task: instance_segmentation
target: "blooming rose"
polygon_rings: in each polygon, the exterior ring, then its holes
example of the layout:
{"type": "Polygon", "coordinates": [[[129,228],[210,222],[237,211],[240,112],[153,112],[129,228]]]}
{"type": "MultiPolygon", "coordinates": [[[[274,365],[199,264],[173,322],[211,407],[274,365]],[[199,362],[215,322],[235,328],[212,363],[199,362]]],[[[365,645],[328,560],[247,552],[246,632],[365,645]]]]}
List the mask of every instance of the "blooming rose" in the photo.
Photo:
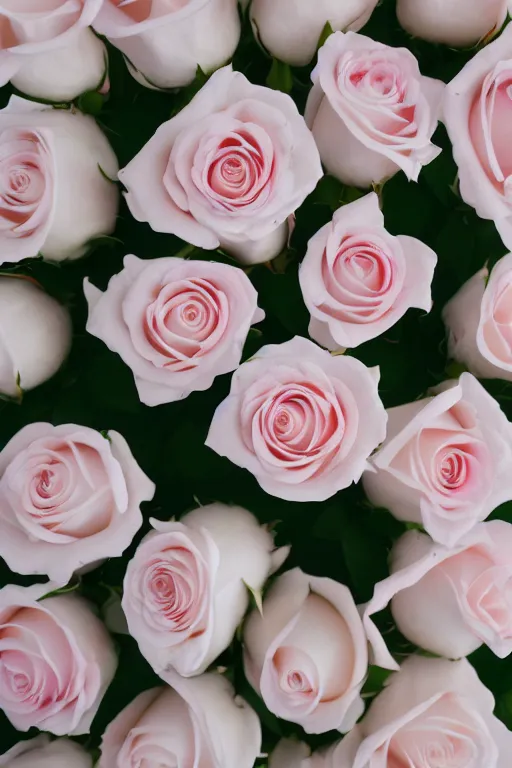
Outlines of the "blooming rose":
{"type": "Polygon", "coordinates": [[[104,341],[111,350],[118,353],[133,372],[140,400],[150,406],[186,398],[192,391],[208,389],[216,376],[233,370],[238,366],[251,324],[259,322],[266,316],[257,306],[257,293],[242,269],[220,263],[169,258],[145,260],[130,255],[125,257],[123,270],[112,278],[104,294],[86,280],[84,290],[89,306],[88,331],[104,341]]]}
{"type": "Polygon", "coordinates": [[[102,4],[102,0],[0,0],[0,85],[4,85],[10,80],[17,89],[38,98],[57,101],[70,101],[85,91],[98,87],[105,76],[107,64],[107,54],[104,45],[89,28],[102,4]]]}
{"type": "Polygon", "coordinates": [[[506,246],[512,250],[512,146],[509,139],[512,122],[512,27],[508,26],[498,39],[474,55],[446,88],[442,117],[453,145],[453,154],[458,166],[460,193],[465,202],[474,207],[481,218],[493,220],[506,246]]]}
{"type": "Polygon", "coordinates": [[[387,417],[378,393],[379,368],[369,369],[355,358],[331,355],[306,339],[297,336],[285,344],[263,346],[254,358],[240,366],[233,376],[230,394],[217,408],[205,443],[218,453],[253,473],[261,487],[269,494],[293,501],[322,501],[360,479],[370,454],[385,438],[387,417]]]}
{"type": "Polygon", "coordinates": [[[42,599],[51,586],[38,584],[27,588],[9,585],[0,590],[0,707],[17,730],[26,732],[33,726],[57,735],[77,735],[87,733],[104,695],[115,673],[117,659],[108,633],[84,600],[73,594],[66,594],[42,599]]]}
{"type": "Polygon", "coordinates": [[[512,747],[512,733],[493,715],[494,699],[491,693],[480,681],[474,669],[467,660],[453,661],[412,656],[404,662],[400,671],[391,675],[384,690],[375,698],[363,720],[337,745],[332,748],[327,765],[339,768],[396,768],[403,766],[414,768],[503,768],[508,765],[512,747]]]}
{"type": "Polygon", "coordinates": [[[71,344],[72,329],[69,314],[57,301],[48,295],[35,283],[21,276],[17,277],[0,277],[0,391],[4,394],[14,396],[19,393],[19,386],[25,391],[34,388],[55,374],[67,355],[71,344]]]}
{"type": "Polygon", "coordinates": [[[315,56],[320,38],[325,25],[329,23],[332,29],[342,31],[350,29],[356,31],[363,28],[379,0],[345,0],[341,3],[337,0],[318,0],[312,4],[309,0],[281,0],[277,3],[273,0],[252,0],[250,12],[256,34],[267,50],[275,57],[292,65],[299,66],[308,64],[315,56]]]}
{"type": "Polygon", "coordinates": [[[128,191],[126,199],[133,216],[139,221],[147,221],[154,230],[171,233],[201,248],[212,249],[222,247],[246,263],[265,261],[277,255],[285,244],[289,234],[287,220],[315,187],[322,174],[320,159],[314,140],[292,99],[284,93],[252,84],[239,72],[234,72],[230,66],[216,72],[194,98],[178,115],[162,125],[134,159],[118,174],[128,191]]]}
{"type": "Polygon", "coordinates": [[[507,12],[507,0],[453,0],[441,3],[437,0],[397,0],[397,16],[400,23],[411,35],[437,43],[444,43],[450,46],[472,47],[492,32],[500,28],[505,20],[507,12]]]}
{"type": "Polygon", "coordinates": [[[249,604],[249,589],[254,593],[259,593],[268,575],[278,568],[288,553],[288,548],[274,551],[273,537],[250,513],[239,507],[230,507],[223,504],[212,504],[187,513],[180,522],[151,521],[155,530],[145,537],[128,565],[124,583],[123,609],[127,619],[130,634],[137,640],[140,650],[159,675],[170,666],[186,677],[203,672],[231,642],[249,604]]]}
{"type": "Polygon", "coordinates": [[[364,473],[363,480],[365,491],[372,502],[389,509],[396,518],[422,524],[435,541],[452,547],[478,522],[483,520],[500,504],[512,498],[512,478],[510,470],[512,459],[512,428],[498,404],[470,373],[463,373],[458,383],[437,395],[388,410],[388,435],[383,445],[370,459],[370,470],[364,473]]]}
{"type": "Polygon", "coordinates": [[[103,737],[98,768],[127,768],[175,766],[182,768],[193,768],[200,766],[215,768],[251,768],[261,749],[261,731],[258,718],[252,709],[241,699],[235,696],[234,691],[227,679],[215,672],[188,679],[175,674],[167,673],[172,687],[155,688],[141,693],[109,725],[103,737]]]}
{"type": "Polygon", "coordinates": [[[59,739],[51,742],[48,736],[42,734],[36,738],[19,743],[5,754],[0,756],[0,767],[5,768],[92,768],[92,758],[83,748],[76,743],[68,739],[59,739]]]}
{"type": "Polygon", "coordinates": [[[0,554],[12,570],[24,574],[47,574],[51,580],[66,585],[74,571],[109,557],[119,557],[129,545],[142,523],[140,503],[153,497],[154,485],[140,469],[123,437],[113,430],[105,437],[93,429],[72,424],[55,427],[46,423],[34,423],[24,427],[10,440],[0,454],[0,554]]]}
{"type": "Polygon", "coordinates": [[[354,347],[380,335],[397,322],[410,307],[417,307],[429,312],[432,306],[431,285],[437,257],[433,251],[417,239],[405,236],[393,237],[384,229],[384,220],[375,192],[335,211],[333,220],[320,229],[309,242],[306,255],[300,267],[299,277],[304,301],[311,315],[309,335],[320,344],[332,350],[354,347]]]}
{"type": "Polygon", "coordinates": [[[110,233],[115,228],[118,200],[116,185],[105,179],[103,173],[115,178],[117,170],[116,158],[105,137],[93,119],[77,112],[52,108],[12,96],[7,107],[0,112],[0,259],[4,262],[15,262],[40,254],[51,260],[78,258],[85,253],[88,241],[97,236],[110,233]]]}
{"type": "Polygon", "coordinates": [[[141,84],[155,88],[172,88],[185,85],[193,81],[199,66],[205,72],[209,72],[225,64],[233,54],[240,38],[240,22],[238,13],[237,0],[105,0],[94,23],[95,29],[110,40],[125,56],[130,72],[141,84]]]}
{"type": "Polygon", "coordinates": [[[318,53],[318,63],[312,74],[313,86],[308,98],[305,118],[314,135],[324,165],[328,172],[346,184],[363,187],[382,182],[402,169],[409,179],[417,180],[422,166],[432,161],[441,151],[429,141],[437,126],[444,85],[439,81],[421,76],[416,57],[406,49],[389,47],[360,34],[336,32],[329,37],[318,53]]]}
{"type": "Polygon", "coordinates": [[[465,364],[475,375],[486,378],[499,378],[512,380],[512,254],[509,253],[496,264],[490,273],[486,267],[479,271],[467,282],[444,308],[443,317],[448,333],[448,348],[450,356],[456,360],[465,364]]]}
{"type": "Polygon", "coordinates": [[[255,610],[250,615],[244,628],[244,664],[246,677],[254,688],[260,693],[268,709],[279,717],[299,724],[309,733],[322,733],[335,728],[345,732],[352,728],[365,708],[360,694],[368,670],[368,652],[367,639],[359,613],[349,589],[332,579],[309,576],[296,568],[279,577],[265,597],[262,612],[255,610]]]}
{"type": "MultiPolygon", "coordinates": [[[[398,628],[412,642],[433,653],[457,659],[471,653],[485,642],[501,659],[512,653],[512,525],[500,520],[478,524],[454,549],[437,545],[426,535],[417,531],[408,531],[396,543],[391,554],[391,576],[376,585],[374,595],[366,608],[364,622],[372,642],[381,643],[380,635],[373,641],[375,627],[370,617],[391,602],[391,609],[398,628]]],[[[380,655],[386,653],[382,647],[380,655]]]]}

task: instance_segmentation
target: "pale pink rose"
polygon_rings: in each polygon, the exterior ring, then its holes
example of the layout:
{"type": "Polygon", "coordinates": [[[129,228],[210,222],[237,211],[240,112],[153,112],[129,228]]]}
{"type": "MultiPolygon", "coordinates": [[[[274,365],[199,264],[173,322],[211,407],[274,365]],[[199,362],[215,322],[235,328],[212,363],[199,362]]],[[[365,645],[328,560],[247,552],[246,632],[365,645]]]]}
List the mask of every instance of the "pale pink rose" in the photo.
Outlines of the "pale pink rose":
{"type": "Polygon", "coordinates": [[[0,85],[4,85],[10,80],[17,89],[38,98],[56,101],[70,101],[85,91],[97,88],[105,75],[108,64],[107,53],[104,45],[89,28],[101,6],[103,0],[0,0],[0,85]]]}
{"type": "Polygon", "coordinates": [[[216,409],[205,445],[252,473],[262,488],[269,494],[292,501],[322,501],[359,480],[368,463],[368,457],[385,438],[387,417],[378,393],[379,368],[370,369],[354,358],[343,356],[333,356],[310,341],[299,336],[284,344],[263,346],[253,358],[242,365],[233,375],[230,394],[216,409]]]}
{"type": "Polygon", "coordinates": [[[432,306],[431,285],[437,260],[436,254],[419,240],[406,236],[393,237],[386,230],[377,195],[370,194],[337,210],[332,221],[325,225],[310,239],[305,257],[300,267],[299,278],[304,301],[311,315],[309,334],[315,341],[331,350],[355,347],[382,334],[398,321],[411,306],[429,312],[432,306]]]}
{"type": "Polygon", "coordinates": [[[0,767],[5,768],[92,768],[92,757],[78,744],[68,739],[58,739],[52,742],[47,735],[41,735],[32,739],[19,743],[6,753],[0,756],[0,767]]]}
{"type": "Polygon", "coordinates": [[[374,504],[388,508],[396,518],[423,525],[434,540],[447,546],[455,546],[464,535],[502,503],[512,499],[512,476],[510,470],[512,459],[512,427],[497,403],[470,373],[464,373],[457,384],[434,396],[388,410],[389,421],[386,441],[370,459],[370,469],[364,473],[363,482],[366,493],[374,504]]]}
{"type": "Polygon", "coordinates": [[[86,601],[71,593],[42,599],[53,585],[39,584],[26,588],[9,585],[0,590],[0,707],[17,730],[28,731],[32,726],[59,735],[77,735],[88,733],[93,719],[116,670],[117,658],[109,635],[86,601]]]}
{"type": "Polygon", "coordinates": [[[485,267],[468,280],[444,308],[443,317],[448,333],[448,350],[451,357],[465,365],[471,372],[480,377],[512,380],[512,254],[508,253],[494,266],[491,272],[485,267]]]}
{"type": "Polygon", "coordinates": [[[318,53],[318,63],[312,74],[313,86],[308,98],[305,115],[306,122],[313,132],[323,164],[328,172],[346,184],[363,187],[382,182],[402,169],[409,179],[417,180],[422,167],[432,161],[442,151],[431,143],[431,138],[437,126],[444,86],[440,81],[421,76],[416,57],[405,48],[394,48],[353,32],[336,32],[329,37],[318,53]]]}
{"type": "MultiPolygon", "coordinates": [[[[262,612],[255,609],[250,615],[244,627],[244,666],[247,679],[260,694],[268,709],[280,718],[300,724],[308,733],[322,733],[334,729],[346,732],[350,730],[364,711],[364,703],[360,693],[368,672],[368,643],[361,618],[349,589],[335,580],[310,576],[295,568],[279,577],[265,596],[262,612]]],[[[375,663],[382,662],[379,655],[375,663]]]]}
{"type": "Polygon", "coordinates": [[[159,675],[170,667],[186,677],[202,673],[231,642],[249,604],[249,590],[256,594],[260,592],[268,576],[280,566],[288,553],[287,547],[275,551],[272,535],[245,509],[212,503],[188,513],[178,522],[151,521],[154,528],[142,541],[127,568],[122,605],[130,633],[136,640],[142,653],[159,675]]]}
{"type": "Polygon", "coordinates": [[[67,583],[75,571],[93,565],[106,558],[120,556],[131,543],[142,522],[140,503],[152,499],[155,487],[138,466],[124,438],[113,430],[104,436],[93,429],[72,424],[55,427],[47,423],[34,423],[24,427],[10,440],[0,454],[0,554],[12,570],[24,574],[47,574],[52,581],[62,585],[67,583]]]}
{"type": "MultiPolygon", "coordinates": [[[[268,768],[313,768],[311,757],[311,750],[306,743],[290,739],[282,739],[270,755],[268,763],[268,768]]],[[[313,767],[320,768],[320,762],[313,767]]]]}
{"type": "Polygon", "coordinates": [[[261,729],[257,715],[234,691],[228,680],[216,673],[210,673],[193,678],[183,678],[174,673],[167,673],[171,687],[155,688],[141,693],[110,723],[103,737],[98,768],[138,768],[142,766],[178,766],[188,768],[199,766],[207,768],[252,768],[261,748],[261,729]]]}
{"type": "Polygon", "coordinates": [[[112,232],[115,227],[118,203],[118,193],[115,185],[106,179],[103,173],[114,179],[118,167],[116,158],[107,140],[93,119],[78,112],[54,108],[12,96],[7,107],[0,111],[0,259],[4,262],[17,262],[23,259],[40,255],[49,260],[60,260],[77,258],[85,254],[90,239],[112,232]]]}
{"type": "Polygon", "coordinates": [[[506,246],[512,249],[512,145],[510,141],[510,127],[512,123],[512,27],[508,26],[498,39],[485,47],[472,57],[457,76],[446,87],[443,109],[443,118],[453,146],[453,154],[458,167],[461,197],[473,207],[481,218],[493,220],[506,246]]]}
{"type": "Polygon", "coordinates": [[[345,31],[350,30],[356,31],[362,28],[370,18],[378,0],[319,0],[315,2],[307,0],[251,0],[250,13],[256,35],[264,46],[275,58],[296,66],[307,65],[315,56],[321,35],[327,23],[335,30],[345,31]]]}
{"type": "Polygon", "coordinates": [[[391,576],[375,585],[375,592],[365,611],[364,623],[372,644],[378,645],[379,657],[386,653],[379,643],[383,642],[370,617],[391,602],[392,614],[399,629],[407,638],[420,647],[433,653],[451,658],[459,658],[470,654],[485,642],[499,658],[504,658],[512,652],[512,525],[501,520],[478,524],[454,549],[436,544],[426,535],[417,531],[408,531],[396,543],[391,553],[390,562],[391,576]]]}
{"type": "Polygon", "coordinates": [[[239,365],[247,335],[252,324],[260,322],[266,315],[257,305],[257,294],[249,279],[240,268],[215,262],[188,260],[173,257],[143,260],[131,255],[124,258],[124,269],[112,278],[104,294],[85,279],[84,292],[89,305],[89,314],[86,330],[104,341],[111,350],[117,353],[132,370],[141,402],[151,406],[182,399],[194,391],[209,389],[216,376],[232,371],[239,365]]]}
{"type": "Polygon", "coordinates": [[[391,675],[384,689],[374,700],[364,718],[340,743],[332,748],[327,765],[331,768],[397,768],[403,766],[421,768],[507,768],[512,750],[512,733],[493,714],[495,703],[492,693],[483,685],[467,660],[455,661],[411,656],[403,664],[400,671],[391,675]]]}
{"type": "Polygon", "coordinates": [[[437,43],[443,43],[453,47],[468,47],[473,46],[493,32],[498,31],[506,19],[507,11],[507,0],[450,0],[443,2],[436,0],[397,0],[397,16],[401,26],[413,36],[437,43]]]}
{"type": "Polygon", "coordinates": [[[47,380],[57,372],[70,350],[72,339],[72,326],[69,312],[52,297],[45,293],[39,285],[29,277],[14,274],[0,277],[0,392],[15,397],[22,391],[30,390],[47,380]]]}
{"type": "Polygon", "coordinates": [[[215,249],[221,247],[246,263],[268,261],[280,252],[288,238],[288,219],[314,189],[322,174],[320,159],[314,140],[295,104],[288,95],[268,88],[251,84],[244,75],[228,66],[216,72],[186,107],[176,116],[159,127],[155,134],[130,163],[118,175],[127,189],[126,199],[132,214],[138,221],[148,222],[155,231],[171,233],[200,248],[215,249]]]}
{"type": "Polygon", "coordinates": [[[227,63],[234,53],[240,38],[240,22],[237,0],[104,0],[93,27],[124,53],[129,70],[138,82],[150,88],[173,88],[187,85],[194,80],[198,67],[204,72],[208,73],[227,63]]]}

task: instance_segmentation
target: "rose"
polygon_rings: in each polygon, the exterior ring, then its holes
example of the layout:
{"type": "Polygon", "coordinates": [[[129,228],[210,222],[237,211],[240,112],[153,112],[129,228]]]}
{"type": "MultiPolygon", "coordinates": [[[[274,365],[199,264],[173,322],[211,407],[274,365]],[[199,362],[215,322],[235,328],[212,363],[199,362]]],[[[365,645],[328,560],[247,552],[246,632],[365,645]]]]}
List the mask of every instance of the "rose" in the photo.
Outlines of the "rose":
{"type": "Polygon", "coordinates": [[[382,334],[398,321],[410,307],[415,306],[429,313],[432,303],[430,288],[437,259],[435,253],[417,239],[405,236],[393,237],[384,229],[384,220],[375,192],[335,211],[333,220],[320,229],[309,242],[306,255],[300,267],[299,278],[304,301],[311,315],[309,334],[316,341],[331,350],[354,347],[382,334]]]}
{"type": "Polygon", "coordinates": [[[247,679],[260,694],[269,710],[281,718],[299,724],[309,733],[323,733],[335,728],[345,732],[352,728],[365,708],[360,694],[368,671],[368,653],[367,640],[360,615],[348,588],[330,579],[308,576],[297,568],[287,572],[278,578],[265,597],[262,611],[254,610],[247,620],[244,630],[244,666],[247,679]]]}
{"type": "Polygon", "coordinates": [[[164,687],[151,689],[140,694],[110,723],[103,737],[98,768],[137,768],[142,765],[146,768],[155,768],[178,765],[182,768],[193,768],[204,765],[213,768],[251,768],[261,749],[261,731],[259,721],[253,710],[241,699],[235,696],[234,691],[227,679],[214,672],[188,679],[168,672],[169,681],[173,688],[164,687]]]}
{"type": "Polygon", "coordinates": [[[363,187],[382,182],[402,169],[409,179],[417,180],[422,166],[432,161],[441,151],[429,141],[437,126],[444,85],[439,81],[421,76],[416,58],[407,49],[390,47],[353,32],[335,32],[318,51],[318,64],[312,74],[313,86],[308,98],[305,115],[306,122],[313,132],[323,163],[328,172],[346,184],[363,187]]]}
{"type": "Polygon", "coordinates": [[[470,654],[485,642],[499,658],[506,658],[512,651],[512,524],[497,520],[478,525],[453,549],[437,545],[427,536],[417,531],[408,531],[396,543],[391,554],[391,576],[376,585],[374,595],[366,608],[364,620],[369,637],[373,640],[375,627],[370,617],[391,602],[391,609],[398,628],[412,642],[433,653],[456,659],[470,654]]]}
{"type": "Polygon", "coordinates": [[[120,556],[129,545],[142,523],[140,503],[153,497],[154,485],[139,468],[124,438],[116,432],[110,432],[104,437],[93,429],[71,424],[54,427],[46,423],[34,423],[24,427],[10,440],[0,454],[0,554],[12,570],[24,574],[48,574],[49,578],[59,584],[66,584],[75,571],[107,558],[120,556]]]}
{"type": "Polygon", "coordinates": [[[465,202],[474,207],[481,218],[493,220],[507,248],[512,249],[512,150],[509,138],[509,127],[512,123],[512,101],[510,96],[512,83],[512,27],[508,27],[498,39],[473,56],[446,88],[443,110],[443,119],[453,146],[453,154],[458,167],[460,193],[465,202]]]}
{"type": "Polygon", "coordinates": [[[414,36],[437,43],[444,43],[450,46],[470,47],[500,28],[505,20],[507,11],[507,0],[452,0],[448,3],[440,3],[436,0],[397,0],[397,16],[402,27],[414,36]]]}
{"type": "Polygon", "coordinates": [[[261,487],[269,494],[292,501],[323,501],[360,478],[370,455],[386,435],[386,414],[378,393],[379,368],[369,369],[354,358],[331,355],[304,338],[296,337],[287,343],[265,346],[249,361],[241,365],[233,376],[230,394],[217,408],[206,441],[207,446],[253,473],[261,487]]]}
{"type": "Polygon", "coordinates": [[[448,348],[450,356],[454,359],[465,364],[475,375],[486,378],[499,378],[512,380],[512,255],[507,253],[493,268],[491,272],[485,267],[468,280],[446,306],[443,311],[443,317],[448,333],[448,348]]]}
{"type": "Polygon", "coordinates": [[[419,768],[498,768],[506,765],[512,750],[512,733],[493,715],[494,699],[491,693],[480,681],[475,671],[467,660],[455,661],[411,656],[403,664],[400,672],[392,674],[383,690],[374,700],[363,720],[352,732],[333,748],[328,765],[343,768],[392,768],[403,765],[419,768]]]}
{"type": "Polygon", "coordinates": [[[385,442],[370,459],[370,470],[364,473],[363,482],[366,493],[373,503],[388,508],[396,518],[422,524],[435,541],[453,547],[478,522],[483,520],[500,504],[512,498],[512,478],[510,472],[512,457],[512,428],[498,404],[470,373],[463,373],[458,383],[437,395],[388,410],[388,434],[385,442]]]}
{"type": "Polygon", "coordinates": [[[94,22],[95,29],[110,40],[125,55],[129,71],[140,83],[149,87],[172,88],[186,85],[194,80],[198,67],[205,72],[211,72],[229,61],[237,46],[240,36],[240,22],[238,13],[237,0],[129,0],[105,0],[94,22]]]}
{"type": "Polygon", "coordinates": [[[118,200],[117,187],[106,179],[103,174],[114,177],[117,171],[117,162],[111,147],[93,119],[75,111],[57,110],[13,96],[6,108],[0,111],[0,240],[1,258],[3,262],[15,262],[40,254],[53,261],[80,257],[85,253],[88,241],[97,236],[110,233],[115,228],[118,200]]]}
{"type": "Polygon", "coordinates": [[[23,0],[0,0],[0,26],[2,30],[0,45],[0,85],[4,85],[10,80],[17,89],[35,97],[56,101],[70,101],[86,91],[98,88],[105,76],[107,65],[107,53],[104,45],[89,28],[100,8],[102,0],[23,0]]]}
{"type": "Polygon", "coordinates": [[[156,405],[184,398],[194,391],[208,389],[216,376],[233,370],[238,366],[251,324],[261,322],[265,313],[257,307],[257,294],[246,274],[238,268],[220,263],[169,258],[143,260],[131,255],[125,257],[123,270],[111,280],[104,294],[86,280],[83,287],[89,304],[88,331],[104,341],[111,350],[118,353],[133,372],[140,399],[147,405],[156,405]]]}
{"type": "Polygon", "coordinates": [[[314,140],[292,99],[283,93],[252,84],[240,73],[226,66],[214,74],[194,98],[178,115],[162,125],[134,159],[118,174],[128,191],[126,199],[133,216],[139,221],[147,221],[154,230],[171,233],[201,248],[214,250],[220,246],[247,263],[265,261],[277,255],[285,244],[288,236],[287,220],[315,187],[322,174],[319,156],[314,140]]]}
{"type": "Polygon", "coordinates": [[[0,707],[15,728],[20,731],[27,731],[33,726],[57,735],[77,735],[88,733],[93,719],[115,672],[117,659],[108,633],[84,600],[73,594],[59,595],[42,599],[51,586],[38,584],[27,588],[9,585],[0,590],[0,707]]]}
{"type": "Polygon", "coordinates": [[[316,54],[318,42],[327,23],[335,30],[359,30],[366,24],[377,3],[377,0],[346,0],[341,3],[337,0],[320,0],[312,4],[309,0],[282,0],[278,3],[273,0],[253,0],[249,10],[257,37],[274,57],[295,66],[307,65],[316,54]]]}
{"type": "Polygon", "coordinates": [[[151,521],[155,530],[145,537],[128,565],[124,583],[123,609],[126,616],[130,633],[138,642],[140,650],[159,675],[170,666],[186,677],[203,672],[231,642],[249,604],[249,591],[259,593],[268,575],[279,567],[288,553],[288,548],[275,551],[271,534],[259,525],[255,517],[241,507],[229,507],[223,504],[211,504],[188,513],[178,522],[151,521]]]}
{"type": "Polygon", "coordinates": [[[36,284],[29,279],[14,276],[0,278],[0,391],[4,394],[12,396],[19,395],[19,389],[28,390],[34,388],[54,375],[66,357],[70,348],[72,331],[69,313],[56,301],[48,295],[36,284]]]}
{"type": "Polygon", "coordinates": [[[321,764],[317,763],[312,764],[310,748],[305,743],[290,739],[282,739],[277,745],[269,757],[268,768],[320,768],[321,764]]]}
{"type": "Polygon", "coordinates": [[[68,739],[59,739],[51,742],[47,735],[41,735],[36,738],[19,743],[5,754],[0,756],[0,767],[5,768],[92,768],[92,759],[81,746],[68,739]]]}

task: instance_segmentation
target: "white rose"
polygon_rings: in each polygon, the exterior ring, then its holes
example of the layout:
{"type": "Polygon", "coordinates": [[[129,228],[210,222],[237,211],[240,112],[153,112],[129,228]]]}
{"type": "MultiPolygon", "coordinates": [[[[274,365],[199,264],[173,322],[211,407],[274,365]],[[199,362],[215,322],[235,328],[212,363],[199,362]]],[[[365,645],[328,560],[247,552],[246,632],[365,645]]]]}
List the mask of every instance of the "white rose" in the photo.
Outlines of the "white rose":
{"type": "Polygon", "coordinates": [[[412,35],[429,41],[457,47],[466,47],[473,46],[495,29],[499,29],[505,20],[507,0],[440,0],[397,0],[397,16],[401,26],[412,35]]]}
{"type": "Polygon", "coordinates": [[[0,258],[5,262],[15,262],[41,254],[50,261],[77,258],[85,253],[88,241],[98,236],[112,232],[115,226],[118,203],[117,186],[106,179],[103,174],[115,179],[118,168],[117,160],[107,140],[93,119],[75,111],[56,109],[13,96],[7,107],[0,111],[0,155],[2,166],[0,182],[0,258]]]}
{"type": "Polygon", "coordinates": [[[379,0],[314,0],[253,0],[250,11],[255,33],[268,51],[277,58],[292,65],[299,66],[308,64],[314,57],[324,27],[328,22],[334,31],[357,31],[365,25],[379,0]]]}
{"type": "Polygon", "coordinates": [[[64,738],[51,741],[47,735],[41,735],[33,739],[24,741],[17,744],[5,754],[0,756],[0,768],[92,768],[92,758],[79,744],[64,738]]]}
{"type": "Polygon", "coordinates": [[[7,276],[0,278],[0,393],[15,397],[18,393],[18,383],[22,390],[29,390],[44,382],[56,373],[67,355],[71,344],[71,321],[67,310],[28,279],[7,276]]]}
{"type": "Polygon", "coordinates": [[[148,87],[165,88],[180,87],[194,81],[198,65],[205,72],[210,72],[228,62],[236,49],[240,35],[240,24],[237,0],[105,0],[94,24],[95,29],[124,53],[130,73],[142,84],[148,87]]]}
{"type": "Polygon", "coordinates": [[[53,101],[70,101],[85,91],[97,88],[105,76],[108,61],[105,46],[89,27],[101,6],[103,0],[22,0],[0,0],[0,24],[2,31],[0,75],[0,84],[4,85],[10,80],[17,89],[32,96],[53,101]]]}

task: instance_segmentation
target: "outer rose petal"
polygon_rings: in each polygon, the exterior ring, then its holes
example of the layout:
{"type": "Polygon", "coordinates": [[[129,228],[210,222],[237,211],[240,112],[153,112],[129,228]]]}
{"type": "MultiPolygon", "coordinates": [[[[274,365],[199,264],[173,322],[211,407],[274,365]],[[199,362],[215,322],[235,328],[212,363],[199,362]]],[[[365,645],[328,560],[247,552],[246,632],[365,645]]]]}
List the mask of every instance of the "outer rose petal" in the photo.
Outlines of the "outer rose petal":
{"type": "Polygon", "coordinates": [[[41,735],[36,738],[19,743],[6,753],[0,756],[0,766],[7,768],[92,768],[92,758],[79,744],[67,739],[59,739],[53,742],[45,735],[41,735]]]}
{"type": "Polygon", "coordinates": [[[440,6],[436,0],[397,0],[397,17],[403,28],[416,37],[439,43],[443,43],[453,47],[469,47],[475,45],[495,29],[499,29],[506,19],[506,0],[456,0],[450,4],[440,6]]]}
{"type": "Polygon", "coordinates": [[[333,30],[345,31],[352,30],[357,31],[365,25],[376,5],[376,0],[349,0],[341,5],[335,0],[325,0],[312,4],[305,0],[283,0],[277,5],[271,0],[253,0],[250,11],[256,35],[268,51],[276,58],[295,66],[302,66],[307,64],[314,58],[322,31],[328,22],[333,30]]]}
{"type": "Polygon", "coordinates": [[[194,80],[198,66],[207,74],[229,61],[237,46],[240,35],[240,23],[236,0],[191,0],[177,10],[137,22],[110,2],[104,3],[94,23],[94,28],[122,51],[126,57],[130,72],[140,83],[148,87],[173,88],[186,85],[194,80]]]}
{"type": "Polygon", "coordinates": [[[269,768],[304,768],[311,762],[307,759],[311,756],[311,751],[307,744],[292,740],[282,739],[277,745],[269,757],[269,768]]]}

